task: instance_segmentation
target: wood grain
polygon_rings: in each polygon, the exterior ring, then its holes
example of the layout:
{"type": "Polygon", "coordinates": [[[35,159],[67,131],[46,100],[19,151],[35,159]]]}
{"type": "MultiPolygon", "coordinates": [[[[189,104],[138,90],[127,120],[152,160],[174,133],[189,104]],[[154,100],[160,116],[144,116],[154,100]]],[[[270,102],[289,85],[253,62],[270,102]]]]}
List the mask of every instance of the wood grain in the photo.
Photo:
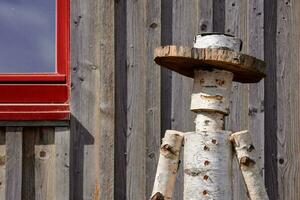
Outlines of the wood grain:
{"type": "Polygon", "coordinates": [[[146,58],[147,60],[146,37],[145,27],[146,25],[146,1],[139,1],[129,0],[127,3],[127,75],[127,141],[127,199],[146,199],[146,183],[147,179],[146,174],[146,161],[147,157],[146,142],[146,129],[147,131],[146,122],[146,100],[145,96],[146,92],[146,58]]]}
{"type": "Polygon", "coordinates": [[[146,9],[146,47],[145,45],[146,51],[146,90],[145,94],[146,102],[146,148],[147,151],[146,156],[147,156],[146,163],[146,178],[147,176],[146,185],[146,198],[149,199],[152,193],[153,185],[155,178],[156,169],[159,158],[159,154],[158,150],[161,144],[161,80],[161,70],[153,61],[153,52],[155,48],[161,44],[161,7],[160,0],[152,0],[147,2],[146,9]],[[147,97],[151,96],[151,98],[147,97]]]}
{"type": "Polygon", "coordinates": [[[35,159],[34,151],[35,139],[35,133],[38,133],[38,129],[36,126],[35,128],[31,127],[27,127],[23,129],[22,152],[22,185],[22,190],[21,199],[24,200],[32,200],[36,198],[35,191],[35,165],[34,167],[35,159]]]}
{"type": "MultiPolygon", "coordinates": [[[[257,166],[261,175],[264,176],[264,140],[265,136],[264,123],[265,118],[264,107],[264,79],[259,82],[254,84],[249,84],[249,103],[248,107],[249,123],[249,131],[254,144],[256,149],[256,153],[255,157],[257,158],[257,166]]],[[[249,12],[247,20],[249,32],[247,36],[248,44],[247,54],[254,56],[260,59],[264,59],[264,0],[254,0],[252,1],[248,1],[248,8],[249,12]]]]}
{"type": "MultiPolygon", "coordinates": [[[[190,106],[193,80],[173,72],[172,75],[172,99],[171,106],[172,104],[171,115],[171,129],[185,132],[194,130],[194,125],[193,121],[196,116],[189,110],[190,106]]],[[[192,0],[188,1],[184,0],[171,1],[173,2],[172,10],[173,8],[172,27],[172,37],[174,45],[192,46],[194,37],[199,31],[199,0],[192,0]]],[[[173,195],[174,199],[178,200],[183,199],[183,173],[182,166],[179,166],[179,169],[173,195]]],[[[181,160],[183,161],[183,156],[181,156],[181,160]]]]}
{"type": "Polygon", "coordinates": [[[55,160],[56,156],[55,147],[55,132],[54,127],[46,127],[44,128],[37,129],[37,132],[35,132],[34,141],[35,142],[34,149],[34,180],[35,192],[35,200],[49,200],[56,199],[55,182],[56,175],[55,166],[55,160]]]}
{"type": "Polygon", "coordinates": [[[20,200],[21,200],[22,178],[22,128],[20,127],[7,127],[6,130],[6,152],[7,156],[6,163],[6,189],[5,194],[6,192],[7,199],[20,200]]]}
{"type": "Polygon", "coordinates": [[[70,128],[68,127],[55,127],[55,197],[57,200],[62,199],[68,199],[70,195],[70,185],[69,181],[70,177],[70,128]]]}
{"type": "Polygon", "coordinates": [[[264,144],[265,154],[265,160],[264,164],[265,172],[265,182],[270,199],[278,199],[278,180],[277,182],[278,173],[277,162],[278,164],[277,153],[277,144],[277,137],[275,137],[274,133],[277,133],[277,114],[279,114],[277,107],[277,69],[276,71],[278,61],[277,54],[277,44],[276,40],[277,34],[277,16],[277,1],[269,0],[264,0],[264,54],[265,60],[268,66],[266,71],[265,88],[265,97],[264,101],[265,115],[265,140],[264,144]]]}
{"type": "Polygon", "coordinates": [[[126,167],[127,163],[126,159],[127,137],[127,51],[126,47],[127,41],[127,28],[126,24],[127,20],[126,10],[127,8],[126,1],[118,0],[120,1],[115,1],[115,78],[115,100],[116,106],[115,108],[117,112],[115,114],[115,147],[114,151],[115,159],[114,163],[115,167],[114,176],[119,178],[115,178],[114,183],[114,198],[122,200],[126,199],[126,167]]]}
{"type": "Polygon", "coordinates": [[[114,75],[115,64],[114,57],[114,1],[100,0],[92,1],[74,0],[72,3],[72,91],[71,110],[72,114],[71,125],[71,160],[70,164],[71,172],[71,199],[113,199],[114,189],[113,185],[114,179],[114,87],[115,80],[114,75]]]}
{"type": "Polygon", "coordinates": [[[300,150],[299,145],[300,135],[299,137],[300,119],[299,109],[300,101],[300,96],[298,91],[293,88],[300,88],[299,73],[300,75],[299,63],[300,65],[299,55],[300,53],[298,40],[300,40],[299,29],[300,17],[298,14],[300,10],[300,2],[295,0],[287,1],[279,0],[277,6],[277,57],[277,66],[276,70],[277,82],[277,107],[278,111],[277,116],[277,140],[278,178],[278,199],[299,199],[300,193],[300,175],[299,171],[300,163],[299,154],[300,150]]]}
{"type": "Polygon", "coordinates": [[[146,199],[150,197],[154,181],[157,162],[158,162],[161,130],[160,125],[160,67],[153,70],[155,63],[152,61],[154,48],[161,44],[161,37],[160,18],[161,6],[159,1],[133,1],[127,1],[127,83],[127,149],[127,199],[146,199]]]}
{"type": "Polygon", "coordinates": [[[7,160],[6,143],[6,133],[5,129],[2,128],[0,131],[0,184],[0,199],[6,199],[6,192],[7,184],[6,180],[7,174],[6,176],[7,160]]]}
{"type": "MultiPolygon", "coordinates": [[[[233,83],[232,90],[230,113],[229,117],[226,121],[226,130],[231,130],[235,132],[242,130],[248,129],[249,125],[248,107],[249,103],[249,90],[248,85],[244,84],[237,83],[233,83]]],[[[225,0],[225,33],[231,34],[242,39],[243,43],[243,47],[242,52],[246,52],[248,43],[247,38],[247,18],[248,12],[247,5],[247,1],[225,0]]],[[[233,161],[233,196],[235,200],[243,199],[247,199],[246,191],[244,183],[237,162],[233,161]]]]}
{"type": "Polygon", "coordinates": [[[228,50],[213,48],[205,48],[201,49],[179,46],[163,46],[155,49],[154,58],[155,62],[160,65],[164,67],[168,68],[183,75],[190,77],[194,77],[194,70],[198,68],[207,69],[220,69],[229,71],[234,73],[234,81],[238,82],[247,83],[251,83],[260,81],[264,76],[265,68],[265,64],[263,61],[251,56],[244,54],[228,50]]]}
{"type": "MultiPolygon", "coordinates": [[[[165,137],[164,136],[165,131],[171,129],[171,125],[172,93],[172,71],[166,68],[161,68],[161,138],[165,137]]],[[[161,45],[171,45],[172,43],[172,18],[173,0],[163,0],[165,1],[161,1],[161,45]]]]}

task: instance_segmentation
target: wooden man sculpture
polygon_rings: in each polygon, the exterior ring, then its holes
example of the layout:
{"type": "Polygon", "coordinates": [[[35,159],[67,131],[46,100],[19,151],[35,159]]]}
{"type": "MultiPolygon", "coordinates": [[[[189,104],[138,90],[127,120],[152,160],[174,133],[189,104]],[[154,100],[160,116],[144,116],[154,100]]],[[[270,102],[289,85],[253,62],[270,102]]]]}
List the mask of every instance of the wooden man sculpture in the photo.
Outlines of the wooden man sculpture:
{"type": "Polygon", "coordinates": [[[255,164],[253,153],[245,155],[245,142],[253,146],[251,141],[248,136],[244,137],[248,141],[242,140],[240,147],[238,139],[243,138],[236,135],[231,136],[232,132],[224,130],[224,117],[229,114],[229,109],[232,81],[244,83],[254,83],[259,81],[264,77],[265,63],[258,59],[248,55],[240,53],[242,42],[238,39],[229,35],[217,34],[203,34],[197,36],[193,48],[177,46],[168,46],[160,47],[155,50],[155,62],[160,65],[188,77],[194,78],[193,92],[191,98],[191,110],[197,114],[195,121],[196,127],[195,132],[184,133],[168,131],[165,138],[171,138],[170,134],[175,134],[171,143],[166,147],[163,141],[161,152],[151,200],[158,199],[171,199],[178,165],[180,146],[183,139],[184,147],[184,200],[210,199],[221,200],[228,200],[232,199],[232,179],[231,174],[232,152],[232,141],[238,153],[237,156],[240,163],[247,187],[250,188],[249,193],[251,199],[268,199],[266,192],[257,167],[253,167],[255,164]],[[248,158],[249,162],[247,166],[240,160],[248,158]],[[256,185],[253,189],[254,182],[256,185]]]}

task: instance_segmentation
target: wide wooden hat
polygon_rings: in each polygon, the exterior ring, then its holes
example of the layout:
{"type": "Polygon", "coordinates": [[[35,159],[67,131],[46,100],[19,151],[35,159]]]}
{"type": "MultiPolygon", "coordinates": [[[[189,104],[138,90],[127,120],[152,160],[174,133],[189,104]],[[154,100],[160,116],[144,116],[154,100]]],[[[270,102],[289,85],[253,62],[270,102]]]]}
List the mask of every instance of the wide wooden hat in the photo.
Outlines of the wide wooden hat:
{"type": "Polygon", "coordinates": [[[193,78],[194,76],[194,70],[198,68],[209,70],[216,69],[226,70],[232,72],[234,75],[234,81],[245,83],[250,83],[259,82],[265,75],[265,62],[261,60],[251,56],[238,52],[226,49],[216,48],[194,48],[178,46],[162,46],[155,49],[154,58],[155,62],[159,65],[179,73],[185,76],[193,78]]]}

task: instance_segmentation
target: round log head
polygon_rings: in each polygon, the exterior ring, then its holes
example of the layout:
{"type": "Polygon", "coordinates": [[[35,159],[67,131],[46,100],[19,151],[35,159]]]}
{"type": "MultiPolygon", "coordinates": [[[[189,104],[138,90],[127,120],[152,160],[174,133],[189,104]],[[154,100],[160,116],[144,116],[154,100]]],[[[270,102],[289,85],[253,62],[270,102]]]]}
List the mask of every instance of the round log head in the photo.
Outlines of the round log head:
{"type": "Polygon", "coordinates": [[[219,69],[229,71],[234,74],[234,81],[244,83],[250,83],[259,82],[265,75],[265,62],[254,57],[248,55],[233,51],[221,49],[213,48],[209,48],[201,49],[185,47],[177,46],[163,46],[155,49],[155,57],[154,59],[157,64],[172,70],[181,74],[185,76],[193,78],[194,76],[194,70],[197,68],[208,70],[215,69],[219,69]]]}

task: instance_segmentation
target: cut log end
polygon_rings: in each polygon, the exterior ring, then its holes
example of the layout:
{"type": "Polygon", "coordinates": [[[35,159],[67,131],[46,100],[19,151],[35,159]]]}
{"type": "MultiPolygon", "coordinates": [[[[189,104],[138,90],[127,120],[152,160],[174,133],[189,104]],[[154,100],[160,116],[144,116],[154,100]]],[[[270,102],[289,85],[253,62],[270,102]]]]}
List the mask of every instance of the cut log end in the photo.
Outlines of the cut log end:
{"type": "Polygon", "coordinates": [[[256,162],[252,159],[246,156],[244,156],[240,158],[240,164],[248,167],[254,165],[256,162]]]}
{"type": "Polygon", "coordinates": [[[150,200],[165,200],[164,195],[159,192],[158,192],[152,196],[150,200]]]}

